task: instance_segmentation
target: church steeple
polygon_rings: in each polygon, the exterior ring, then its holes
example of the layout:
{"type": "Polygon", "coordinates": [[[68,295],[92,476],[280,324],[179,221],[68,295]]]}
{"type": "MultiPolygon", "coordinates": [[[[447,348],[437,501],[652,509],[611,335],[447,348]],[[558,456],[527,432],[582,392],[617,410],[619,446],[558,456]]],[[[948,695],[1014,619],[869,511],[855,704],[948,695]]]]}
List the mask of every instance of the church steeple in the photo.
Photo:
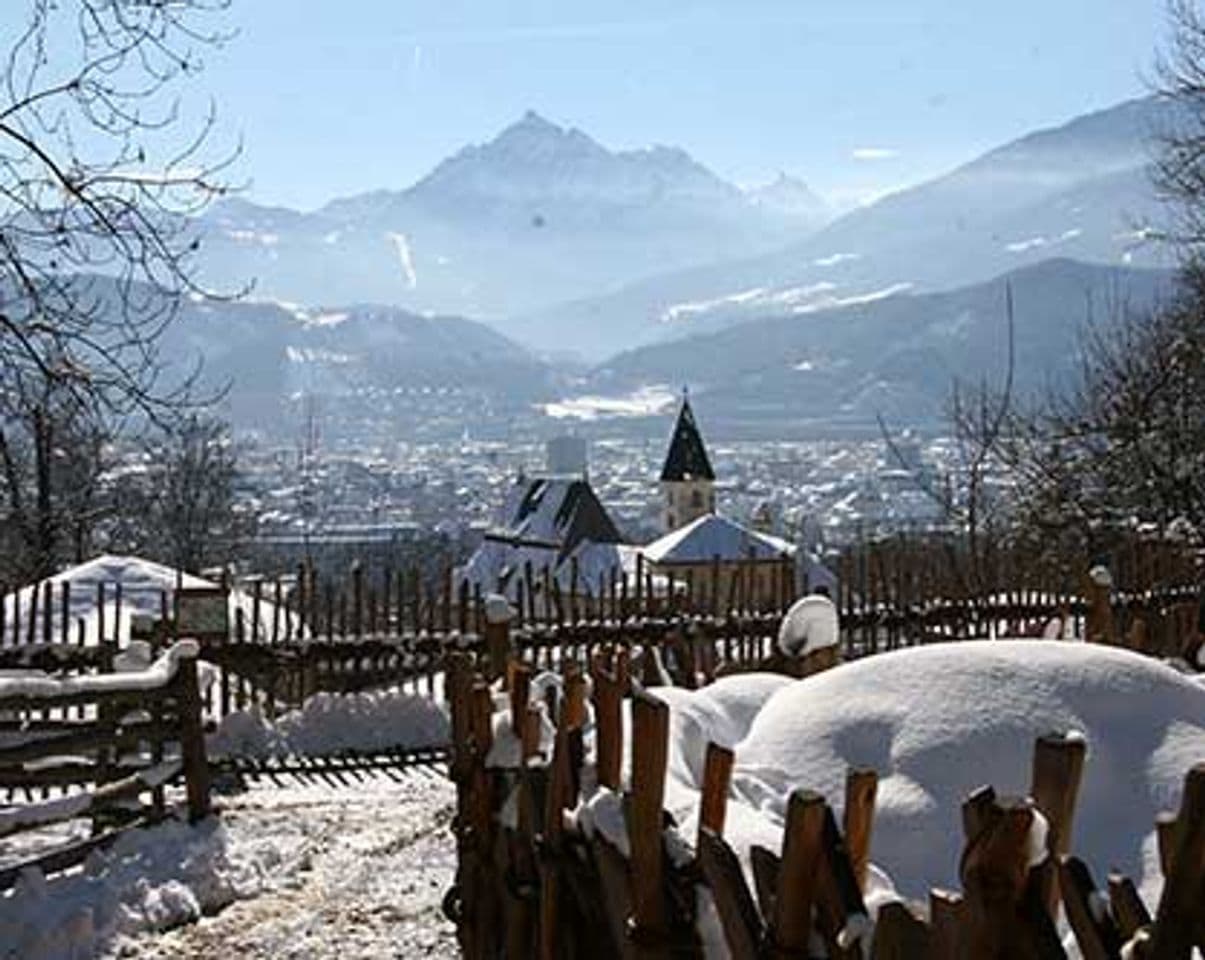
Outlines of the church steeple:
{"type": "Polygon", "coordinates": [[[685,389],[682,402],[660,479],[663,483],[688,481],[692,479],[714,481],[715,477],[685,389]]]}
{"type": "Polygon", "coordinates": [[[665,497],[664,514],[664,525],[667,531],[686,525],[699,517],[715,511],[714,473],[685,388],[682,402],[660,478],[665,497]]]}

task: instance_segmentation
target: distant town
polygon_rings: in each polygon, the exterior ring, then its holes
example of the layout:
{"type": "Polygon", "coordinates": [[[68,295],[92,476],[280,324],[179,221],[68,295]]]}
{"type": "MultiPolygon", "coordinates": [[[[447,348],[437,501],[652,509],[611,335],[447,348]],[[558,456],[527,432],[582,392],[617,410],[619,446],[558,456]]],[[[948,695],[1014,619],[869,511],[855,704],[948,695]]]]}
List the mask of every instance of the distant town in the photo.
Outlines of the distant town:
{"type": "MultiPolygon", "coordinates": [[[[377,553],[396,557],[433,544],[461,560],[471,554],[487,532],[505,521],[501,512],[516,488],[535,477],[585,478],[627,543],[645,544],[668,532],[660,477],[675,419],[667,412],[657,436],[655,419],[646,437],[632,436],[629,428],[609,436],[592,423],[589,437],[568,430],[545,439],[481,440],[465,437],[455,442],[398,441],[363,444],[311,435],[308,441],[291,444],[252,439],[241,444],[238,498],[243,509],[255,518],[254,535],[242,551],[261,572],[286,571],[307,556],[332,561],[377,553]]],[[[904,433],[888,442],[881,437],[844,440],[712,440],[705,420],[700,422],[715,475],[715,513],[820,555],[866,536],[929,528],[941,522],[942,514],[932,495],[933,480],[956,468],[949,440],[904,433]]]]}

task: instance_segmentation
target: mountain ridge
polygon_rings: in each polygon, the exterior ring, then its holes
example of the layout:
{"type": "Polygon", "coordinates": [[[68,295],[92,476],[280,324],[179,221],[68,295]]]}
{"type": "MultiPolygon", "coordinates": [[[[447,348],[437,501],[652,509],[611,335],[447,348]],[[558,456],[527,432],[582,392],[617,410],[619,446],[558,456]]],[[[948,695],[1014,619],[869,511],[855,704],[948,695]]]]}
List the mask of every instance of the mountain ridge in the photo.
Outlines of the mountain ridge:
{"type": "Polygon", "coordinates": [[[745,249],[769,251],[819,225],[828,215],[823,203],[791,207],[758,202],[678,147],[657,146],[613,152],[574,127],[561,127],[531,112],[486,142],[463,147],[406,189],[376,190],[332,200],[312,213],[260,207],[244,199],[219,203],[201,220],[204,278],[224,286],[256,276],[261,293],[278,299],[305,302],[368,300],[393,303],[411,310],[453,313],[503,321],[510,315],[584,295],[599,294],[660,270],[724,260],[745,249]]]}
{"type": "Polygon", "coordinates": [[[1008,298],[1014,301],[1016,380],[1020,392],[1039,390],[1052,381],[1072,377],[1079,337],[1086,323],[1108,323],[1116,310],[1145,308],[1173,294],[1174,274],[1168,271],[1094,265],[1065,258],[1053,258],[1013,270],[988,281],[953,290],[918,293],[902,292],[877,300],[798,315],[769,316],[717,331],[626,351],[595,367],[581,386],[583,392],[605,396],[626,393],[661,383],[690,382],[692,394],[704,399],[712,415],[729,425],[735,423],[811,421],[866,426],[882,412],[905,422],[939,419],[953,379],[1001,381],[1008,349],[1008,298]]]}
{"type": "Polygon", "coordinates": [[[1176,107],[1156,97],[1128,101],[1027,135],[989,151],[936,178],[895,193],[841,217],[805,238],[772,252],[660,275],[595,298],[582,298],[516,318],[507,329],[536,346],[572,341],[578,350],[597,361],[618,342],[636,346],[763,316],[785,298],[793,309],[807,309],[807,291],[820,303],[826,296],[859,297],[907,284],[918,290],[953,289],[1056,254],[1090,262],[1161,267],[1174,259],[1136,235],[1164,216],[1148,178],[1149,136],[1175,122],[1176,107]],[[690,317],[684,325],[664,322],[676,317],[690,317]]]}

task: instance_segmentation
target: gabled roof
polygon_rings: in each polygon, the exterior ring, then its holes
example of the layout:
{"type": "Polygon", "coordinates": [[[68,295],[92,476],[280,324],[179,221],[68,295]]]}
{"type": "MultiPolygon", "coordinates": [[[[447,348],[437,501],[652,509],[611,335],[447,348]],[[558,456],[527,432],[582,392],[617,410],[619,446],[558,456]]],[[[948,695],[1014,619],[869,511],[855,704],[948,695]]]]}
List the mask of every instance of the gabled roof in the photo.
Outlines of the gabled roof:
{"type": "Polygon", "coordinates": [[[678,482],[686,480],[715,480],[714,474],[689,401],[684,397],[661,475],[661,482],[678,482]]]}
{"type": "Polygon", "coordinates": [[[752,559],[765,560],[795,555],[796,548],[787,541],[750,529],[726,517],[709,513],[645,546],[643,552],[649,561],[660,564],[707,563],[718,557],[722,563],[752,559]]]}

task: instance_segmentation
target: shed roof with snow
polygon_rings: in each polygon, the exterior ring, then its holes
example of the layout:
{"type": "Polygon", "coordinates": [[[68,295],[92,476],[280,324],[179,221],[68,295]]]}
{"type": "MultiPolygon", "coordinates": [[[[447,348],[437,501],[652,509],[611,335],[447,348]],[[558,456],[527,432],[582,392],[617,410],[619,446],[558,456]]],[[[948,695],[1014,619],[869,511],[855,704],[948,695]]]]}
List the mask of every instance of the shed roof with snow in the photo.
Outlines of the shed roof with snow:
{"type": "MultiPolygon", "coordinates": [[[[45,599],[47,587],[51,590],[50,631],[52,639],[57,642],[63,637],[63,584],[69,584],[67,637],[73,644],[79,636],[78,623],[83,622],[85,644],[92,645],[98,643],[102,621],[106,640],[117,639],[122,646],[129,637],[132,616],[160,617],[165,594],[170,607],[177,584],[186,589],[212,589],[218,587],[216,583],[137,556],[102,555],[8,594],[2,598],[5,631],[11,635],[15,624],[20,624],[22,643],[27,637],[31,615],[36,617],[34,641],[41,642],[46,614],[45,599]],[[98,602],[98,588],[104,586],[103,614],[98,602]],[[121,587],[120,600],[117,594],[117,585],[121,587]]],[[[231,623],[241,608],[248,631],[255,619],[252,615],[253,597],[235,588],[228,593],[231,623]]],[[[273,620],[273,604],[260,601],[260,633],[266,636],[267,627],[273,620]]],[[[294,614],[282,607],[279,616],[281,626],[288,622],[294,634],[302,628],[299,622],[291,622],[294,614]]]]}

